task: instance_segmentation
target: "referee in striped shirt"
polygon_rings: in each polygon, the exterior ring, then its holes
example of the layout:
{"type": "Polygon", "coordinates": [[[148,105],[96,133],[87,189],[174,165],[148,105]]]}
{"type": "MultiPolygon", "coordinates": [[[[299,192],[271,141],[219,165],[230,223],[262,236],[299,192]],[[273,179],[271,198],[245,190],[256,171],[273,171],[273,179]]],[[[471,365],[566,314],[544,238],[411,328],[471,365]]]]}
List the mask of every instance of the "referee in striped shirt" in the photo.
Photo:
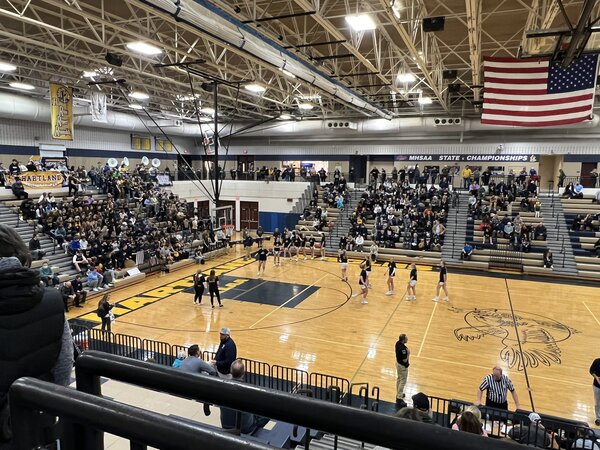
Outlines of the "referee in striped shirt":
{"type": "Polygon", "coordinates": [[[495,366],[492,373],[486,376],[480,385],[477,395],[477,405],[482,405],[482,393],[486,390],[486,397],[485,406],[506,410],[508,410],[507,392],[510,391],[515,404],[515,410],[519,409],[520,405],[517,393],[510,379],[505,375],[503,375],[501,367],[495,366]]]}

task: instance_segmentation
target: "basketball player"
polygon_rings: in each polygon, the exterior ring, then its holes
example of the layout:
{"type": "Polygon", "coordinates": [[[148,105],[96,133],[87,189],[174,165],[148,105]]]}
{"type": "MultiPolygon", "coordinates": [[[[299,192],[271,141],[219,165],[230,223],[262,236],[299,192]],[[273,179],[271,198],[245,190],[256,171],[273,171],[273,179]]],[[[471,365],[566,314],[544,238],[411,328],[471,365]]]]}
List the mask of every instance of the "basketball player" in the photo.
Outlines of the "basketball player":
{"type": "Polygon", "coordinates": [[[257,253],[258,265],[258,271],[257,276],[260,277],[265,274],[264,273],[268,254],[268,250],[263,247],[262,243],[261,241],[261,245],[257,253]]]}
{"type": "Polygon", "coordinates": [[[409,301],[416,301],[416,293],[417,275],[417,271],[416,266],[413,262],[411,265],[411,269],[409,277],[409,281],[407,285],[407,295],[406,299],[409,301]]]}
{"type": "Polygon", "coordinates": [[[391,259],[388,263],[388,278],[387,282],[388,290],[385,295],[393,295],[394,293],[394,279],[396,272],[396,263],[392,260],[391,259]]]}
{"type": "Polygon", "coordinates": [[[280,234],[278,234],[278,235],[274,237],[274,245],[273,250],[274,262],[274,266],[279,266],[281,265],[280,258],[283,242],[280,234]]]}
{"type": "Polygon", "coordinates": [[[443,290],[445,294],[443,301],[448,302],[449,300],[447,286],[447,270],[444,261],[440,261],[440,269],[439,280],[438,284],[436,288],[436,296],[432,299],[435,303],[440,301],[439,293],[440,295],[440,290],[443,290]]]}
{"type": "Polygon", "coordinates": [[[361,289],[362,297],[361,304],[368,304],[367,298],[369,286],[369,282],[368,273],[366,269],[366,262],[361,263],[361,270],[359,278],[359,285],[361,289]]]}
{"type": "Polygon", "coordinates": [[[346,249],[340,249],[338,252],[338,260],[340,264],[341,272],[342,275],[341,278],[342,281],[347,281],[348,257],[347,259],[346,249]]]}

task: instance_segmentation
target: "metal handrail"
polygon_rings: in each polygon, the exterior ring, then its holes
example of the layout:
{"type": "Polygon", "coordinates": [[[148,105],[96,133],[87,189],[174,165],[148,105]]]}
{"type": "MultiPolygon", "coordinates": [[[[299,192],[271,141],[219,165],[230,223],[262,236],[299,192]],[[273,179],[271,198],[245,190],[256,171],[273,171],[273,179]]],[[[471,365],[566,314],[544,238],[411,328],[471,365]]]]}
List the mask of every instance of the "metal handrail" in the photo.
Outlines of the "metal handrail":
{"type": "MultiPolygon", "coordinates": [[[[398,419],[394,417],[296,395],[260,388],[243,383],[206,376],[199,376],[154,364],[96,352],[86,352],[76,360],[77,390],[101,396],[101,376],[176,395],[235,409],[289,423],[391,448],[401,447],[406,450],[420,450],[424,448],[439,450],[480,450],[484,444],[482,437],[467,433],[457,433],[452,430],[440,427],[433,432],[430,424],[398,419]]],[[[485,441],[485,447],[489,449],[508,450],[513,448],[512,443],[485,441]]],[[[92,433],[89,446],[79,447],[88,450],[99,449],[92,433]]]]}
{"type": "Polygon", "coordinates": [[[239,448],[261,450],[273,450],[272,446],[235,436],[222,430],[201,427],[175,418],[74,390],[32,378],[21,378],[12,384],[9,393],[14,448],[21,450],[30,450],[48,442],[41,442],[40,418],[39,411],[59,416],[62,420],[61,448],[67,450],[84,449],[88,450],[104,448],[95,446],[89,447],[84,444],[86,430],[101,430],[99,434],[105,431],[125,438],[131,441],[130,448],[146,450],[146,445],[158,448],[177,450],[186,450],[192,448],[205,448],[226,450],[239,448]]]}

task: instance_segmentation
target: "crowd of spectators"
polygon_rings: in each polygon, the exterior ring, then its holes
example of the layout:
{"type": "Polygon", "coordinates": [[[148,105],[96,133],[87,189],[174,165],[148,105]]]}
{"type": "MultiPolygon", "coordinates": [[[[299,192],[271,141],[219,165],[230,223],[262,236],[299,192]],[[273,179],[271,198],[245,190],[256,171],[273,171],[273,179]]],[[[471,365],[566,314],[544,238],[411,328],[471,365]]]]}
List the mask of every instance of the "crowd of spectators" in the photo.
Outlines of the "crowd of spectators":
{"type": "MultiPolygon", "coordinates": [[[[439,251],[444,242],[445,228],[450,201],[450,191],[446,188],[431,185],[428,189],[426,184],[419,183],[411,187],[409,175],[405,173],[402,181],[400,175],[388,177],[383,170],[371,173],[374,181],[363,194],[356,209],[351,215],[350,241],[361,247],[364,240],[371,237],[377,247],[419,250],[432,250],[439,251]],[[367,225],[367,220],[374,220],[374,226],[370,231],[367,225]],[[360,237],[361,245],[355,242],[360,237]]],[[[418,179],[413,171],[413,180],[418,179]]]]}
{"type": "Polygon", "coordinates": [[[547,230],[542,219],[533,227],[524,222],[520,212],[532,212],[537,219],[541,216],[541,201],[538,197],[539,179],[536,172],[533,168],[528,172],[524,167],[517,176],[513,173],[497,181],[492,177],[479,175],[467,166],[462,173],[464,184],[469,193],[468,204],[470,220],[482,220],[478,230],[483,232],[483,243],[495,246],[498,242],[498,237],[508,239],[511,247],[524,252],[530,252],[532,240],[546,240],[547,230]],[[515,209],[514,205],[517,198],[522,198],[515,209]],[[517,214],[513,217],[516,208],[517,214]]]}
{"type": "MultiPolygon", "coordinates": [[[[55,241],[56,247],[72,257],[72,266],[87,282],[87,287],[95,291],[111,286],[115,279],[117,272],[127,267],[128,261],[137,266],[147,263],[151,265],[169,264],[189,257],[187,242],[193,239],[200,240],[199,250],[202,254],[217,244],[217,237],[209,224],[198,218],[196,211],[176,195],[167,192],[158,186],[152,172],[140,164],[131,171],[125,166],[111,168],[108,164],[99,165],[88,170],[73,167],[65,173],[72,196],[56,198],[50,193],[43,193],[37,198],[24,199],[20,206],[20,211],[24,220],[34,220],[41,231],[55,241]],[[88,185],[98,188],[103,194],[101,200],[84,192],[88,185]]],[[[29,245],[34,258],[40,259],[44,256],[35,234],[29,245]]],[[[51,268],[44,266],[43,278],[46,284],[56,285],[56,277],[51,268]]],[[[77,279],[68,281],[77,284],[77,279]]]]}

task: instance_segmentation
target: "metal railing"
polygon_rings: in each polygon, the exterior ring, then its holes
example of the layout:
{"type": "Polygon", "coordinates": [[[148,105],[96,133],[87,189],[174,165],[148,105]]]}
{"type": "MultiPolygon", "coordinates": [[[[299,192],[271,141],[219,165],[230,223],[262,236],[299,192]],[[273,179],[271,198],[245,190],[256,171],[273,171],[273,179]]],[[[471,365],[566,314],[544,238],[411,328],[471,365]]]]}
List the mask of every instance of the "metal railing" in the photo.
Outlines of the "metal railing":
{"type": "MultiPolygon", "coordinates": [[[[265,362],[243,358],[239,358],[245,363],[246,371],[246,382],[256,386],[291,392],[298,389],[310,389],[313,393],[313,397],[331,401],[352,401],[352,392],[350,383],[347,379],[327,374],[313,373],[294,368],[277,365],[270,365],[265,362]],[[326,394],[331,388],[339,391],[337,396],[326,394]]],[[[80,350],[87,349],[143,361],[150,360],[160,365],[171,366],[181,350],[187,354],[187,347],[148,339],[142,339],[129,335],[102,331],[98,329],[89,329],[79,326],[71,325],[74,342],[80,350]]],[[[215,359],[217,353],[210,351],[204,351],[201,356],[203,360],[208,361],[215,359]]],[[[379,387],[374,387],[375,392],[379,391],[379,387]]]]}
{"type": "Polygon", "coordinates": [[[164,449],[185,450],[192,448],[229,449],[241,448],[259,450],[270,450],[274,447],[214,429],[201,427],[167,416],[103,398],[87,393],[77,391],[32,378],[21,378],[12,385],[9,394],[13,439],[11,448],[18,450],[30,450],[48,443],[47,429],[40,428],[40,412],[58,416],[61,423],[54,430],[63,450],[99,450],[104,448],[100,437],[106,432],[122,437],[130,441],[130,449],[135,450],[146,450],[148,446],[164,449]]]}
{"type": "MultiPolygon", "coordinates": [[[[260,388],[243,383],[211,377],[203,377],[153,364],[95,352],[90,352],[81,356],[76,363],[77,390],[98,396],[102,395],[100,377],[105,377],[145,388],[266,417],[279,421],[390,448],[410,450],[420,450],[424,448],[436,450],[480,450],[484,444],[486,448],[500,450],[513,448],[511,444],[498,441],[483,442],[479,436],[467,433],[456,433],[449,429],[440,427],[433,430],[429,424],[399,419],[374,412],[321,401],[302,395],[296,395],[260,388]]],[[[79,449],[94,450],[102,448],[102,432],[82,426],[81,434],[84,438],[79,449]]],[[[305,448],[309,448],[309,443],[305,443],[305,448]]]]}

